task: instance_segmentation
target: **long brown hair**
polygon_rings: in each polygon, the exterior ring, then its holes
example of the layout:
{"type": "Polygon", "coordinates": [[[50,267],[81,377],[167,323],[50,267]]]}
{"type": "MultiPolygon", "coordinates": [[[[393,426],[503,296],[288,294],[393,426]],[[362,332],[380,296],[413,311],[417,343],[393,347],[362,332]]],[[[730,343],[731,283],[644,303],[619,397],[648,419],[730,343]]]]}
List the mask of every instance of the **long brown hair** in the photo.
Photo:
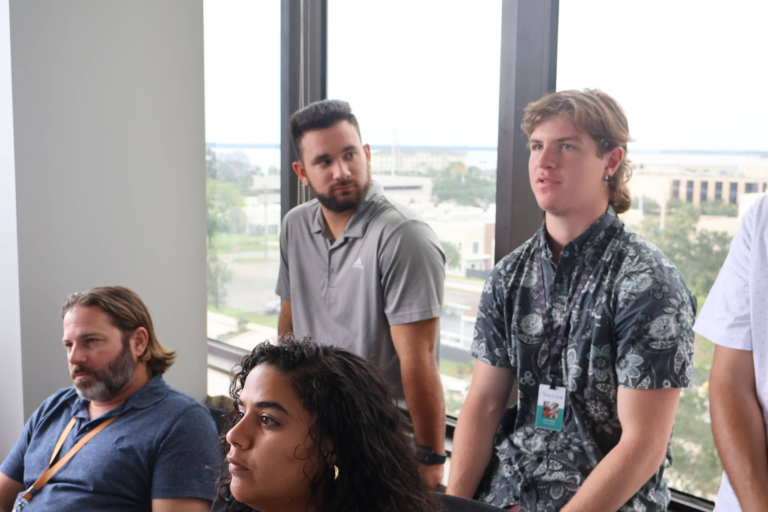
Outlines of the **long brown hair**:
{"type": "Polygon", "coordinates": [[[551,93],[531,103],[525,108],[522,126],[523,130],[529,138],[537,125],[547,118],[553,116],[562,116],[568,118],[578,130],[589,134],[596,143],[600,157],[620,146],[624,151],[623,159],[608,184],[609,194],[609,203],[617,213],[625,213],[631,207],[631,196],[628,185],[632,171],[627,155],[627,145],[631,140],[626,116],[622,108],[611,96],[597,89],[585,89],[584,91],[572,90],[551,93]]]}
{"type": "Polygon", "coordinates": [[[127,288],[119,286],[99,287],[82,292],[70,294],[62,307],[62,319],[68,311],[76,307],[98,307],[108,315],[111,323],[123,333],[125,339],[133,333],[137,328],[142,327],[148,331],[148,340],[147,347],[143,354],[139,357],[139,361],[145,362],[154,375],[164,373],[173,363],[176,357],[176,352],[165,347],[158,341],[148,309],[138,294],[127,288]]]}

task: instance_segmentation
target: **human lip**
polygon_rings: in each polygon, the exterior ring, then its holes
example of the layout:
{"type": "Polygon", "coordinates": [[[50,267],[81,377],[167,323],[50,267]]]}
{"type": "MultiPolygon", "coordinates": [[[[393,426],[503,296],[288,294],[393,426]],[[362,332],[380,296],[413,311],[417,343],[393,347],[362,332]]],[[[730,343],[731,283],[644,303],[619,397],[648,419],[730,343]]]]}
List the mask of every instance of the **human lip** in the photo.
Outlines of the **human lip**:
{"type": "Polygon", "coordinates": [[[86,372],[77,372],[72,375],[73,379],[77,380],[81,380],[86,378],[86,377],[90,376],[90,373],[86,372]]]}
{"type": "Polygon", "coordinates": [[[538,177],[536,181],[538,185],[543,186],[557,185],[561,183],[560,181],[554,180],[550,178],[540,177],[538,177]]]}
{"type": "Polygon", "coordinates": [[[229,465],[229,469],[230,473],[245,472],[250,470],[241,463],[232,457],[228,457],[229,465]]]}

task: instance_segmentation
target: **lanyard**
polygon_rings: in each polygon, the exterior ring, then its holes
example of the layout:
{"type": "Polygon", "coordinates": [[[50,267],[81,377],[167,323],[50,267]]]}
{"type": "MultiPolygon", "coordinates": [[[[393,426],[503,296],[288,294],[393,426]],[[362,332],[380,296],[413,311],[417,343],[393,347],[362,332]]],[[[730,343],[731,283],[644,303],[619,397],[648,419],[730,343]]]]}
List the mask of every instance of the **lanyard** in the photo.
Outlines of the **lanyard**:
{"type": "Polygon", "coordinates": [[[60,436],[54,449],[48,466],[45,470],[29,489],[27,489],[23,496],[22,506],[13,509],[16,510],[21,510],[26,503],[30,501],[33,497],[77,452],[96,435],[119,417],[119,415],[109,418],[104,421],[78,441],[56,464],[52,466],[53,462],[60,451],[68,435],[76,423],[76,417],[72,418],[60,436]]]}
{"type": "Polygon", "coordinates": [[[541,244],[537,245],[535,253],[538,276],[537,280],[539,307],[541,312],[543,327],[549,348],[550,358],[549,376],[551,388],[555,388],[560,377],[559,369],[565,337],[571,314],[586,285],[611,241],[623,226],[617,216],[611,226],[606,230],[602,240],[594,252],[582,274],[574,294],[565,311],[557,336],[553,339],[553,323],[549,316],[547,308],[541,250],[541,244]]]}

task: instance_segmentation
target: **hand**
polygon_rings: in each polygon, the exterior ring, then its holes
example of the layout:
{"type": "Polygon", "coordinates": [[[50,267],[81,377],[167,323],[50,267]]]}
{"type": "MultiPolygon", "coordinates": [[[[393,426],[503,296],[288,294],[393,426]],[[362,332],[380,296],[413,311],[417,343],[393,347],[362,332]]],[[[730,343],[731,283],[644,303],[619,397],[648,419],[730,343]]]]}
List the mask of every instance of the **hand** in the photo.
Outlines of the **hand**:
{"type": "Polygon", "coordinates": [[[438,485],[442,483],[445,466],[442,464],[430,465],[418,464],[419,471],[424,478],[431,490],[435,490],[438,485]]]}

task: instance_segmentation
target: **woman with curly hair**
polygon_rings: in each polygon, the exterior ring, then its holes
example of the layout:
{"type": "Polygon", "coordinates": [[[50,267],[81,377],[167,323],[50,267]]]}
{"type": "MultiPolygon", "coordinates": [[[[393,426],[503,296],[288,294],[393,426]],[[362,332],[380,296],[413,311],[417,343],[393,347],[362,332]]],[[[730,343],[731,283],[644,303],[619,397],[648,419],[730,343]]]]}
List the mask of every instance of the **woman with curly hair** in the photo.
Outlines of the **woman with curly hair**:
{"type": "MultiPolygon", "coordinates": [[[[385,380],[375,367],[360,357],[338,348],[285,337],[276,344],[262,343],[244,358],[231,384],[230,393],[235,402],[234,409],[226,415],[225,440],[229,464],[220,481],[217,500],[227,503],[225,510],[246,510],[250,507],[265,512],[434,512],[441,509],[420,476],[414,452],[406,438],[404,421],[385,380]]],[[[221,503],[214,509],[223,509],[221,503]]]]}

